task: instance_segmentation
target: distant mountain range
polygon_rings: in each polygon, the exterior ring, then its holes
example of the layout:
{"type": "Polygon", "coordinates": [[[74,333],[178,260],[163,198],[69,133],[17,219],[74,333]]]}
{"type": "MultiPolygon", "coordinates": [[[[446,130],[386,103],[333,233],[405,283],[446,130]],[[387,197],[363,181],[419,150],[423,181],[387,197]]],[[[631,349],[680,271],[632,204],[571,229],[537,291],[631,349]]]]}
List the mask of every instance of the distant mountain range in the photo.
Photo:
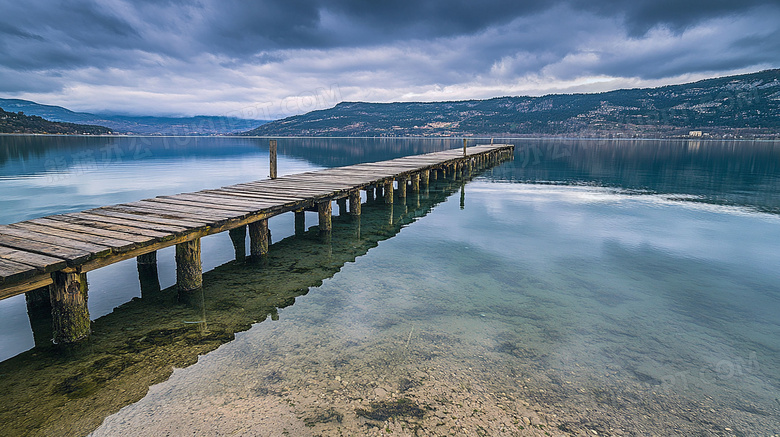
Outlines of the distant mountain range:
{"type": "Polygon", "coordinates": [[[22,113],[7,112],[0,108],[0,133],[33,134],[67,134],[96,135],[107,134],[111,133],[110,129],[100,126],[75,124],[71,123],[53,122],[38,116],[29,116],[22,113]]]}
{"type": "Polygon", "coordinates": [[[59,106],[45,105],[25,100],[0,98],[0,109],[11,112],[23,112],[27,115],[35,115],[51,121],[104,126],[117,133],[177,135],[217,135],[241,132],[254,128],[266,122],[265,120],[253,120],[221,116],[171,117],[136,116],[97,114],[75,112],[59,106]]]}
{"type": "Polygon", "coordinates": [[[243,134],[263,136],[556,136],[583,137],[648,137],[661,138],[695,136],[719,138],[750,137],[780,138],[780,68],[756,73],[704,80],[686,84],[644,89],[628,89],[592,94],[559,94],[540,97],[503,97],[481,100],[417,103],[381,103],[343,102],[330,109],[320,110],[267,123],[243,134]]]}

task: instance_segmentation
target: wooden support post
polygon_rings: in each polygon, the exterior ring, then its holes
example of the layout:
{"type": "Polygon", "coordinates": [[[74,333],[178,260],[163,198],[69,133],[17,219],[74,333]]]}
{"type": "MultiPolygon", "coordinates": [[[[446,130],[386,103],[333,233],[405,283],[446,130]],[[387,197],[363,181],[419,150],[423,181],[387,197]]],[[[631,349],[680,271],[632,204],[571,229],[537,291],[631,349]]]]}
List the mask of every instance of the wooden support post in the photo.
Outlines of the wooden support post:
{"type": "Polygon", "coordinates": [[[277,179],[277,140],[270,140],[269,148],[270,164],[270,179],[277,179]]]}
{"type": "Polygon", "coordinates": [[[361,201],[360,190],[354,190],[349,193],[349,211],[350,215],[355,216],[360,216],[362,212],[361,207],[361,201]]]}
{"type": "Polygon", "coordinates": [[[177,287],[180,294],[195,291],[202,287],[201,243],[199,238],[194,240],[176,244],[177,283],[177,287]]]}
{"type": "Polygon", "coordinates": [[[393,185],[393,179],[386,181],[385,180],[383,189],[384,191],[384,200],[386,204],[392,204],[393,202],[393,194],[394,190],[393,185]]]}
{"type": "Polygon", "coordinates": [[[305,210],[294,211],[295,221],[295,234],[298,235],[305,233],[306,229],[305,224],[305,210]]]}
{"type": "Polygon", "coordinates": [[[339,216],[345,216],[347,213],[347,199],[345,198],[340,198],[338,199],[337,200],[337,204],[339,212],[339,216]]]}
{"type": "Polygon", "coordinates": [[[322,233],[330,233],[332,229],[331,206],[331,202],[332,201],[328,200],[323,202],[319,202],[317,205],[318,210],[319,226],[319,231],[322,233]]]}
{"type": "Polygon", "coordinates": [[[264,256],[268,253],[269,241],[268,219],[263,219],[252,223],[250,223],[248,227],[250,239],[250,256],[255,258],[264,256]]]}
{"type": "Polygon", "coordinates": [[[244,261],[246,258],[246,244],[247,226],[241,226],[236,228],[229,230],[229,236],[231,240],[234,247],[235,259],[238,261],[244,261]]]}
{"type": "Polygon", "coordinates": [[[51,344],[53,337],[52,309],[50,295],[50,286],[40,288],[26,292],[25,295],[28,316],[33,335],[34,343],[36,347],[44,347],[51,344]]]}
{"type": "Polygon", "coordinates": [[[401,198],[406,198],[407,188],[407,184],[408,180],[404,177],[398,177],[397,179],[398,187],[397,192],[398,190],[398,197],[401,198]]]}
{"type": "Polygon", "coordinates": [[[464,138],[463,141],[463,155],[464,157],[467,156],[467,139],[464,138]]]}
{"type": "Polygon", "coordinates": [[[419,173],[416,173],[411,176],[411,189],[413,193],[418,193],[420,190],[420,181],[421,177],[419,173]]]}
{"type": "MultiPolygon", "coordinates": [[[[428,187],[430,182],[431,172],[432,171],[427,170],[423,170],[420,174],[420,182],[422,187],[428,187]]],[[[435,173],[435,169],[433,172],[435,173]]]]}
{"type": "Polygon", "coordinates": [[[157,264],[157,252],[153,251],[139,256],[136,258],[141,294],[142,298],[146,295],[157,293],[161,290],[159,279],[157,264]]]}
{"type": "Polygon", "coordinates": [[[54,343],[73,343],[88,338],[91,332],[89,315],[87,303],[88,289],[86,273],[72,272],[74,273],[56,272],[51,275],[54,282],[50,288],[50,297],[52,309],[53,335],[54,343]]]}
{"type": "Polygon", "coordinates": [[[366,188],[366,191],[367,203],[372,202],[375,200],[375,190],[373,186],[370,186],[366,188]]]}
{"type": "Polygon", "coordinates": [[[439,170],[437,169],[432,169],[430,173],[430,179],[435,180],[433,181],[437,180],[439,172],[439,170]]]}

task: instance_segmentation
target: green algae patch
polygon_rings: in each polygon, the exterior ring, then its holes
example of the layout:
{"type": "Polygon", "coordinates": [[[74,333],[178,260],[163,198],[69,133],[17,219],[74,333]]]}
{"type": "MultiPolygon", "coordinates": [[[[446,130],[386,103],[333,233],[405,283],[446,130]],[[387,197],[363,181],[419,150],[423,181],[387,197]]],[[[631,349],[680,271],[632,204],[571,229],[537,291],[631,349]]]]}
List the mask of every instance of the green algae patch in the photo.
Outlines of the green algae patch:
{"type": "Polygon", "coordinates": [[[395,400],[383,401],[370,403],[369,409],[361,409],[359,408],[355,410],[356,414],[371,420],[380,421],[384,421],[390,418],[400,417],[409,418],[408,417],[422,419],[425,414],[425,410],[419,407],[412,399],[405,398],[395,400]]]}

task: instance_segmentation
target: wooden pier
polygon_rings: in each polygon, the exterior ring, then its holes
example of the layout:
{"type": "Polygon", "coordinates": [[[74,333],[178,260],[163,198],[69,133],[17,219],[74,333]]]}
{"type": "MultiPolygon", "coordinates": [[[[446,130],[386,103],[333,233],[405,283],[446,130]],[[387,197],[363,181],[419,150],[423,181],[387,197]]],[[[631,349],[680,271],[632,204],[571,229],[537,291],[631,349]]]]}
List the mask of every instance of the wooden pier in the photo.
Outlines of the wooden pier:
{"type": "Polygon", "coordinates": [[[491,144],[310,172],[189,193],[159,197],[72,213],[44,217],[7,225],[0,225],[0,299],[26,293],[28,302],[51,303],[55,343],[68,343],[87,338],[90,332],[90,321],[87,306],[87,272],[127,259],[137,258],[142,284],[145,276],[153,289],[156,278],[156,250],[176,245],[177,287],[185,295],[202,287],[200,238],[228,230],[238,258],[245,256],[246,234],[250,239],[250,257],[261,257],[267,253],[269,243],[268,218],[287,212],[295,212],[296,229],[305,228],[304,211],[317,211],[319,231],[327,236],[331,229],[331,204],[336,201],[341,213],[349,206],[349,215],[361,215],[361,189],[368,199],[383,199],[388,203],[428,185],[431,179],[462,176],[512,158],[514,145],[491,144]]]}

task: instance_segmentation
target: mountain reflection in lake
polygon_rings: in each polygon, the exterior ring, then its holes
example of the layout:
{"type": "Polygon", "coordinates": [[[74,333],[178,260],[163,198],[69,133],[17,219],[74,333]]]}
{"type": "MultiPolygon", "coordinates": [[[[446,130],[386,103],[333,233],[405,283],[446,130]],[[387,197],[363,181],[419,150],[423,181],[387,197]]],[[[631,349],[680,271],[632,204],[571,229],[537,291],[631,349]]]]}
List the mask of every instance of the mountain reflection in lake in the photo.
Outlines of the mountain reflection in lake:
{"type": "MultiPolygon", "coordinates": [[[[3,428],[34,434],[94,431],[94,435],[341,435],[495,435],[772,435],[780,433],[780,285],[778,190],[780,186],[780,146],[776,143],[655,141],[516,140],[515,160],[487,172],[467,184],[436,185],[427,198],[407,199],[406,205],[364,207],[362,222],[339,220],[329,245],[312,234],[286,238],[273,246],[267,265],[227,264],[206,274],[203,301],[176,305],[170,290],[131,301],[96,321],[91,348],[53,357],[46,348],[36,348],[2,363],[3,428]]],[[[289,163],[317,168],[459,146],[459,141],[396,140],[280,139],[280,147],[289,163]]],[[[262,166],[265,140],[259,140],[244,157],[262,166]]],[[[250,139],[215,139],[214,149],[252,143],[250,139]]],[[[293,233],[272,223],[275,240],[293,233]]],[[[232,251],[224,235],[224,251],[232,251]]]]}

